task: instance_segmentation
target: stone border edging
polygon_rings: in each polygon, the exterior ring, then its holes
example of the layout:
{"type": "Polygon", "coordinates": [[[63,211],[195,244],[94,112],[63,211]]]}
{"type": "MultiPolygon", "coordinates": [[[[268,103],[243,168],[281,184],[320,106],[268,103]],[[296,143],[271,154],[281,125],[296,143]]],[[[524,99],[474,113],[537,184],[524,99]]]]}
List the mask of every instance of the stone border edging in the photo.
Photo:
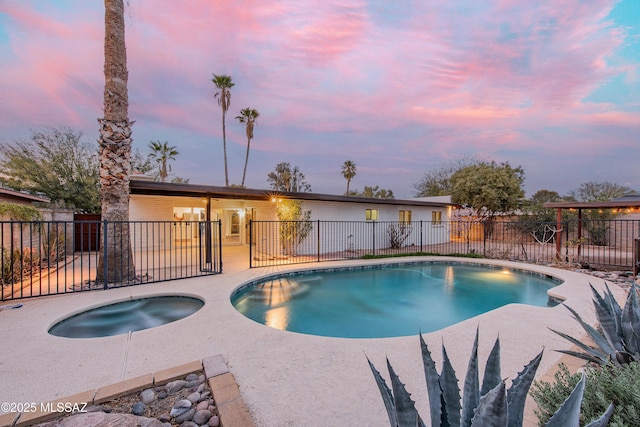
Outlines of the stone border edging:
{"type": "MultiPolygon", "coordinates": [[[[201,360],[188,363],[164,370],[132,378],[95,389],[51,401],[51,407],[55,407],[57,403],[71,403],[95,405],[152,387],[162,385],[190,374],[204,370],[214,401],[219,413],[220,420],[222,427],[255,427],[255,424],[241,395],[235,379],[229,371],[222,355],[218,354],[201,360]]],[[[23,413],[17,412],[0,415],[0,427],[25,427],[50,420],[64,414],[60,412],[42,411],[38,407],[38,411],[23,413]]]]}

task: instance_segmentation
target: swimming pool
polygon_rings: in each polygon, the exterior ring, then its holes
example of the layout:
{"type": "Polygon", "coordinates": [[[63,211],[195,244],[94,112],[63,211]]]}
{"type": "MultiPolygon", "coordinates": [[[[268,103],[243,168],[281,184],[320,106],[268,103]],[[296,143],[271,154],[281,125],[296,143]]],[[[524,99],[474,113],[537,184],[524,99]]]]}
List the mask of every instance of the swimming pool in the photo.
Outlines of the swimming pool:
{"type": "Polygon", "coordinates": [[[322,336],[353,338],[377,338],[414,335],[434,331],[511,303],[545,306],[556,305],[546,294],[549,289],[560,284],[560,280],[541,274],[480,264],[457,262],[420,262],[379,265],[355,268],[320,270],[273,276],[243,286],[232,294],[231,302],[240,313],[255,321],[277,329],[322,336]]]}

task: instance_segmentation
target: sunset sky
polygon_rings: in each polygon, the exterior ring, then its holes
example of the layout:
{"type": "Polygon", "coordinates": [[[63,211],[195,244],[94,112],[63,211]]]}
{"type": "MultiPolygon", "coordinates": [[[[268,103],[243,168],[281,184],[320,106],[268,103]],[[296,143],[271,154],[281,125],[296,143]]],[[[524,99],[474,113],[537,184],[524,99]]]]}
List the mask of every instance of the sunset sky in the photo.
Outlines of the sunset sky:
{"type": "MultiPolygon", "coordinates": [[[[354,160],[358,169],[350,188],[361,190],[365,185],[391,189],[398,198],[414,197],[413,185],[428,171],[465,156],[523,166],[527,197],[543,188],[564,194],[587,181],[609,181],[640,190],[640,1],[636,0],[468,0],[235,0],[128,0],[125,15],[129,79],[129,118],[134,121],[134,147],[145,153],[150,140],[167,141],[181,152],[173,166],[174,174],[200,184],[224,185],[221,112],[213,96],[212,73],[232,75],[234,83],[227,126],[230,183],[240,183],[246,146],[245,128],[234,119],[245,106],[259,110],[246,181],[248,188],[268,188],[266,176],[280,161],[298,165],[316,193],[343,194],[347,184],[340,171],[344,160],[354,160]]],[[[98,117],[102,117],[103,85],[104,6],[102,1],[54,0],[0,0],[0,141],[9,142],[29,137],[31,129],[65,126],[82,131],[88,142],[98,140],[98,117]]]]}

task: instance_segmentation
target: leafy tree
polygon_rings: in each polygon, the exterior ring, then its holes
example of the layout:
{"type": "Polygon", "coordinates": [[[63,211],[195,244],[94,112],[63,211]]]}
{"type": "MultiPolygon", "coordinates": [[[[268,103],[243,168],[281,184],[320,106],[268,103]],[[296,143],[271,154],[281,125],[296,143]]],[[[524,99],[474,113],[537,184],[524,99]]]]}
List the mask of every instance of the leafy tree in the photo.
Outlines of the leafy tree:
{"type": "MultiPolygon", "coordinates": [[[[569,196],[580,202],[587,202],[608,201],[614,198],[620,197],[632,191],[630,188],[618,184],[607,182],[587,182],[580,185],[578,189],[569,192],[569,196]]],[[[592,244],[604,246],[608,244],[609,226],[607,220],[613,219],[617,214],[609,210],[590,210],[585,212],[584,218],[585,222],[584,224],[589,234],[589,238],[592,244]]]]}
{"type": "Polygon", "coordinates": [[[277,204],[277,215],[279,222],[280,242],[284,252],[288,256],[296,256],[298,247],[305,239],[312,229],[311,214],[311,210],[303,211],[303,202],[299,200],[283,200],[277,204]]]}
{"type": "Polygon", "coordinates": [[[348,195],[354,197],[374,198],[383,199],[394,199],[393,190],[381,189],[377,186],[372,187],[370,186],[365,186],[362,192],[355,191],[351,191],[348,195]]]}
{"type": "Polygon", "coordinates": [[[46,196],[55,202],[62,202],[66,207],[78,209],[78,211],[92,213],[100,211],[99,175],[98,168],[98,153],[92,145],[82,140],[82,133],[65,127],[60,128],[48,128],[33,132],[30,140],[20,140],[12,144],[1,144],[2,159],[0,164],[6,177],[5,185],[20,191],[46,196]]]}
{"type": "Polygon", "coordinates": [[[172,178],[170,182],[172,183],[187,184],[188,184],[190,180],[188,178],[176,177],[174,178],[172,178]]]}
{"type": "Polygon", "coordinates": [[[525,196],[522,187],[524,179],[524,170],[520,167],[513,168],[506,162],[498,164],[493,161],[491,163],[483,162],[460,169],[451,176],[452,202],[469,206],[478,212],[484,212],[490,217],[499,212],[507,213],[512,211],[518,207],[521,199],[525,196]]]}
{"type": "Polygon", "coordinates": [[[440,196],[452,194],[452,186],[451,177],[458,171],[467,167],[480,164],[480,161],[474,158],[468,158],[464,158],[447,163],[442,166],[427,172],[419,182],[414,184],[415,194],[418,197],[440,196]]]}
{"type": "Polygon", "coordinates": [[[632,191],[630,188],[617,184],[608,182],[588,182],[581,184],[579,188],[569,192],[569,196],[570,196],[581,202],[606,201],[622,196],[632,191]]]}
{"type": "Polygon", "coordinates": [[[245,183],[245,179],[249,156],[251,139],[253,139],[254,135],[253,129],[256,121],[259,116],[259,112],[256,110],[248,107],[241,110],[239,116],[236,116],[236,118],[241,124],[245,124],[245,128],[247,139],[247,147],[245,159],[245,163],[243,173],[241,185],[244,189],[245,183]]]}
{"type": "Polygon", "coordinates": [[[217,89],[214,96],[222,110],[222,119],[223,141],[224,160],[225,178],[225,185],[229,187],[228,170],[227,160],[226,139],[226,127],[225,123],[226,113],[230,106],[231,94],[230,89],[236,84],[232,82],[232,77],[228,75],[219,75],[213,74],[213,78],[212,81],[216,88],[217,89]]]}
{"type": "Polygon", "coordinates": [[[124,7],[123,0],[105,0],[104,73],[105,77],[104,96],[104,118],[98,119],[100,126],[99,153],[102,214],[102,218],[113,223],[102,232],[109,242],[115,242],[107,253],[106,267],[104,253],[105,249],[101,244],[97,271],[97,281],[126,282],[135,277],[135,267],[133,261],[128,224],[129,216],[129,187],[131,167],[132,122],[128,120],[128,92],[127,88],[128,76],[125,40],[124,7]]]}
{"type": "Polygon", "coordinates": [[[132,152],[131,157],[131,164],[132,172],[143,175],[153,170],[154,168],[152,161],[147,154],[146,158],[142,154],[137,148],[136,150],[132,152]]]}
{"type": "Polygon", "coordinates": [[[538,191],[528,200],[524,202],[523,210],[531,216],[526,220],[533,220],[541,222],[547,222],[547,223],[556,221],[556,209],[543,208],[545,203],[556,202],[562,201],[562,197],[555,191],[543,189],[538,191]]]}
{"type": "Polygon", "coordinates": [[[346,160],[348,161],[345,161],[342,167],[342,171],[341,172],[343,176],[347,181],[347,186],[346,193],[344,194],[348,195],[349,194],[350,184],[351,179],[356,176],[356,164],[352,161],[350,160],[346,160]]]}
{"type": "Polygon", "coordinates": [[[269,173],[267,180],[272,189],[277,191],[298,192],[311,192],[311,186],[305,180],[305,175],[300,171],[298,166],[291,167],[290,163],[282,162],[277,164],[274,171],[269,173]]]}
{"type": "Polygon", "coordinates": [[[162,143],[159,141],[152,141],[148,144],[151,151],[149,155],[149,159],[156,162],[158,167],[158,176],[161,182],[164,182],[168,176],[168,171],[171,171],[171,166],[168,161],[174,160],[179,153],[176,149],[176,146],[169,146],[167,141],[162,143]]]}

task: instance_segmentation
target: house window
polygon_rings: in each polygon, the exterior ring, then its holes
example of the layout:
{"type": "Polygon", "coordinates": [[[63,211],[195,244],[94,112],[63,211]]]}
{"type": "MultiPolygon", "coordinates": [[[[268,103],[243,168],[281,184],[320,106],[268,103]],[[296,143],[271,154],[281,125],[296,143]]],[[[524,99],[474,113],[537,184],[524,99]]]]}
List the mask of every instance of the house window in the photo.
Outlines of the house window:
{"type": "Polygon", "coordinates": [[[240,216],[239,212],[234,212],[231,214],[230,223],[230,235],[239,235],[240,233],[240,216]]]}
{"type": "Polygon", "coordinates": [[[440,225],[442,221],[442,212],[438,211],[433,211],[432,214],[432,225],[440,225]]]}
{"type": "Polygon", "coordinates": [[[365,219],[369,221],[374,221],[378,220],[378,209],[366,209],[365,215],[365,219]]]}
{"type": "Polygon", "coordinates": [[[400,210],[399,213],[399,222],[404,224],[412,222],[411,221],[411,211],[409,210],[400,210]]]}

